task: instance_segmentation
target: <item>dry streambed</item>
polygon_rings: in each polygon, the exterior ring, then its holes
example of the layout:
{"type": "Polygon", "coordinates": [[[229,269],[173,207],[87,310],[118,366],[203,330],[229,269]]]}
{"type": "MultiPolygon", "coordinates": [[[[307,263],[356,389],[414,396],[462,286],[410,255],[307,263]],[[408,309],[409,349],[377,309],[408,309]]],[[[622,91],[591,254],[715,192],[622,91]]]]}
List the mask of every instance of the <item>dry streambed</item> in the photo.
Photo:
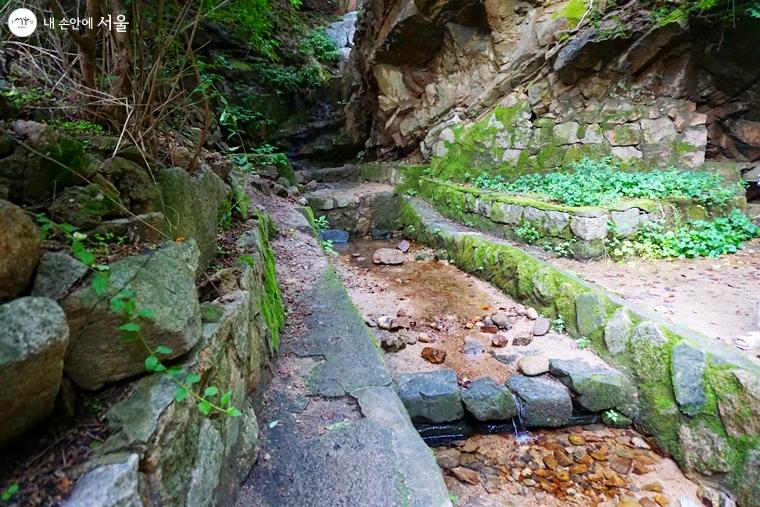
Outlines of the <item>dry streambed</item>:
{"type": "MultiPolygon", "coordinates": [[[[548,322],[532,309],[521,306],[490,285],[434,258],[433,252],[410,244],[407,253],[384,251],[381,260],[400,264],[377,264],[372,260],[379,248],[396,249],[396,241],[356,241],[342,247],[335,264],[353,300],[382,343],[390,370],[396,380],[412,373],[454,370],[458,385],[465,393],[474,380],[488,378],[501,386],[511,378],[524,374],[538,380],[548,376],[549,365],[580,361],[592,368],[604,368],[604,364],[593,352],[561,332],[562,322],[548,322]]],[[[434,449],[457,505],[628,505],[699,505],[697,486],[685,477],[672,460],[662,457],[643,437],[630,428],[618,429],[593,424],[555,429],[540,429],[515,438],[510,425],[500,425],[501,434],[478,435],[434,449]]]]}

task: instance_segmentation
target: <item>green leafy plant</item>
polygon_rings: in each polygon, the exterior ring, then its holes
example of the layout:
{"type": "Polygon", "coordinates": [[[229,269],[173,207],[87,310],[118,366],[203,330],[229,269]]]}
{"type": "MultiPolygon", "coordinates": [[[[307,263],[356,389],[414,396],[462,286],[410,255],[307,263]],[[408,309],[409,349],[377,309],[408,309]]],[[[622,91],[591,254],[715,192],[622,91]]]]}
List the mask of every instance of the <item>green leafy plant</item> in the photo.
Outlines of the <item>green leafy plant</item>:
{"type": "Polygon", "coordinates": [[[515,235],[522,241],[526,243],[531,244],[536,243],[541,237],[541,233],[531,222],[525,222],[520,225],[514,229],[515,235]]]}
{"type": "Polygon", "coordinates": [[[324,215],[322,215],[314,219],[314,224],[317,230],[317,232],[321,232],[326,230],[330,227],[328,218],[324,215]]]}
{"type": "Polygon", "coordinates": [[[571,164],[572,171],[522,175],[510,183],[500,176],[481,175],[473,181],[476,187],[491,190],[516,193],[530,193],[544,196],[555,202],[571,206],[593,206],[614,204],[622,198],[641,198],[654,199],[670,197],[686,198],[707,206],[725,205],[732,201],[744,188],[742,183],[729,184],[718,174],[713,172],[681,171],[672,168],[665,170],[641,172],[624,172],[612,158],[605,158],[598,160],[585,158],[571,164]]]}
{"type": "Polygon", "coordinates": [[[562,317],[561,316],[556,319],[552,321],[552,327],[556,332],[560,333],[564,333],[566,328],[565,323],[562,317]]]}
{"type": "Polygon", "coordinates": [[[319,242],[323,250],[324,251],[329,255],[338,255],[338,252],[334,249],[333,242],[329,240],[323,240],[319,242]]]}
{"type": "Polygon", "coordinates": [[[661,222],[653,222],[642,224],[633,237],[623,239],[615,238],[609,240],[608,252],[611,257],[619,259],[635,256],[647,258],[674,258],[717,257],[721,255],[738,251],[745,241],[760,236],[760,228],[739,210],[734,210],[730,215],[706,221],[693,221],[672,230],[667,230],[661,222]]]}
{"type": "Polygon", "coordinates": [[[179,403],[190,397],[196,401],[199,411],[204,415],[208,415],[213,411],[235,417],[243,415],[240,411],[230,404],[232,395],[231,390],[219,396],[219,389],[215,386],[206,387],[202,395],[194,391],[193,386],[201,381],[200,374],[187,372],[178,366],[167,366],[161,361],[160,357],[173,354],[173,349],[163,345],[152,347],[142,333],[143,322],[155,320],[155,313],[149,308],[138,309],[136,294],[128,289],[123,289],[109,301],[113,311],[122,315],[124,322],[118,329],[122,332],[121,337],[125,342],[138,342],[145,348],[147,355],[144,362],[146,371],[164,374],[170,378],[176,386],[174,397],[175,401],[179,403]]]}
{"type": "Polygon", "coordinates": [[[102,233],[95,233],[91,236],[87,238],[89,244],[92,248],[94,253],[101,256],[109,254],[112,246],[114,245],[119,246],[124,245],[128,238],[128,235],[117,235],[110,231],[102,233]]]}
{"type": "Polygon", "coordinates": [[[104,128],[100,125],[87,120],[83,120],[61,120],[54,122],[54,125],[60,128],[73,132],[78,133],[101,134],[105,132],[104,128]]]}
{"type": "Polygon", "coordinates": [[[227,198],[223,201],[219,211],[219,225],[222,230],[229,230],[232,226],[235,218],[244,219],[248,218],[249,212],[250,198],[240,188],[233,188],[233,190],[227,198]]]}
{"type": "Polygon", "coordinates": [[[589,347],[591,343],[590,339],[584,336],[584,337],[579,338],[575,341],[577,345],[580,350],[583,350],[589,347]]]}
{"type": "Polygon", "coordinates": [[[340,54],[335,43],[327,34],[323,29],[316,29],[311,31],[300,41],[299,48],[303,54],[312,56],[321,62],[333,62],[340,59],[340,54]]]}
{"type": "Polygon", "coordinates": [[[542,246],[545,251],[554,253],[556,256],[571,258],[573,254],[572,253],[572,248],[576,241],[574,240],[568,240],[556,242],[553,242],[546,240],[542,246]]]}
{"type": "Polygon", "coordinates": [[[13,483],[3,491],[0,495],[0,499],[4,502],[9,502],[15,495],[19,490],[19,483],[13,483]]]}
{"type": "Polygon", "coordinates": [[[603,415],[614,423],[619,423],[626,419],[625,418],[625,417],[614,409],[610,409],[606,411],[605,411],[603,415]]]}

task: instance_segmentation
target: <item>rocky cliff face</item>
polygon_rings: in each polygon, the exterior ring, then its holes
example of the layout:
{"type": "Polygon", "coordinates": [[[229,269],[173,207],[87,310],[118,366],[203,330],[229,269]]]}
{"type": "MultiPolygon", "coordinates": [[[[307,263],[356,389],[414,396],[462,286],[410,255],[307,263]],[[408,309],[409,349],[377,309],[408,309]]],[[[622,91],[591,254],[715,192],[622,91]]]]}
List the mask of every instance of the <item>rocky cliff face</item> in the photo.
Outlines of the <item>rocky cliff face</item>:
{"type": "MultiPolygon", "coordinates": [[[[603,126],[598,139],[588,144],[603,145],[601,152],[619,151],[625,158],[656,163],[687,161],[690,166],[700,165],[706,157],[751,162],[760,158],[760,70],[755,63],[760,59],[760,48],[752,40],[760,29],[759,20],[745,20],[732,27],[697,20],[664,24],[653,19],[650,3],[634,1],[619,5],[610,4],[601,11],[587,11],[585,2],[548,0],[544,2],[445,0],[369,0],[364,6],[351,59],[355,80],[354,93],[347,109],[350,129],[367,137],[366,146],[382,153],[406,154],[421,147],[423,154],[432,155],[441,140],[451,140],[450,124],[474,122],[499,106],[514,107],[515,98],[527,104],[518,127],[533,131],[542,121],[603,126]],[[650,158],[644,145],[659,145],[658,136],[640,137],[641,119],[661,120],[670,152],[650,158]],[[637,142],[610,141],[605,125],[631,124],[637,142]],[[638,111],[619,121],[605,122],[608,111],[638,111]]],[[[515,163],[524,147],[513,144],[503,147],[510,152],[502,160],[515,163]]],[[[531,158],[539,155],[541,143],[526,143],[531,158]]],[[[567,145],[580,145],[577,130],[567,145]]]]}

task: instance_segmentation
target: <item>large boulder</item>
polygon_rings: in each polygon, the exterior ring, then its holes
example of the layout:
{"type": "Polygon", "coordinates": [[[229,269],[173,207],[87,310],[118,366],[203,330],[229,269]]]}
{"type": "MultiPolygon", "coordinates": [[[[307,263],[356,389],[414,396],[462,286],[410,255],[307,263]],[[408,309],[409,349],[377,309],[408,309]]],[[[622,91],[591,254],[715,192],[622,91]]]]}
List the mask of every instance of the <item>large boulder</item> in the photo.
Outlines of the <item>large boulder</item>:
{"type": "Polygon", "coordinates": [[[462,399],[467,410],[470,413],[477,419],[481,421],[502,420],[509,420],[517,415],[517,406],[513,395],[507,388],[502,385],[498,384],[490,378],[484,377],[471,382],[467,389],[462,390],[462,399]]]}
{"type": "Polygon", "coordinates": [[[3,408],[3,415],[0,419],[0,445],[11,440],[38,423],[52,412],[60,385],[69,333],[64,312],[54,301],[46,298],[24,297],[0,306],[0,404],[3,408]]]}
{"type": "Polygon", "coordinates": [[[583,360],[574,360],[552,359],[550,363],[550,373],[577,394],[574,401],[581,407],[589,411],[596,412],[612,408],[626,406],[635,397],[636,389],[623,373],[605,366],[590,365],[583,360]]]}
{"type": "Polygon", "coordinates": [[[164,169],[158,172],[157,179],[163,200],[163,212],[168,224],[168,233],[175,238],[182,237],[195,239],[200,250],[200,265],[205,267],[216,254],[217,250],[216,236],[219,223],[219,210],[230,192],[230,188],[208,167],[202,165],[195,174],[191,175],[185,169],[177,167],[164,169]]]}
{"type": "Polygon", "coordinates": [[[7,201],[0,199],[0,253],[0,302],[12,299],[21,294],[28,286],[40,257],[40,243],[38,229],[30,217],[19,207],[7,201]]]}
{"type": "Polygon", "coordinates": [[[99,463],[80,478],[70,496],[63,505],[68,507],[142,507],[144,504],[140,497],[139,484],[139,455],[122,453],[101,458],[99,463]]]}
{"type": "Polygon", "coordinates": [[[74,186],[66,188],[53,202],[49,210],[57,222],[70,224],[85,229],[93,228],[104,219],[117,217],[123,215],[125,209],[117,189],[109,182],[103,178],[98,176],[89,184],[85,186],[74,186]]]}
{"type": "Polygon", "coordinates": [[[566,387],[556,381],[540,377],[527,377],[520,375],[516,375],[507,380],[507,387],[521,400],[521,409],[520,414],[523,423],[527,428],[546,427],[557,427],[565,425],[569,422],[573,410],[571,398],[566,387]]]}
{"type": "Polygon", "coordinates": [[[15,152],[0,163],[0,186],[7,186],[10,199],[15,202],[22,202],[26,204],[35,204],[50,198],[69,186],[82,184],[97,172],[99,164],[98,160],[88,154],[81,142],[61,134],[59,129],[32,121],[18,120],[11,124],[13,138],[25,145],[16,145],[15,152]]]}
{"type": "Polygon", "coordinates": [[[153,349],[161,345],[171,348],[171,353],[163,355],[163,359],[170,360],[187,352],[197,343],[201,335],[200,307],[195,284],[195,273],[198,266],[199,252],[194,240],[181,243],[169,243],[160,249],[117,261],[110,266],[110,283],[105,295],[98,295],[90,284],[86,284],[67,297],[63,303],[71,331],[71,341],[66,362],[66,372],[77,385],[88,390],[98,389],[106,384],[145,372],[144,361],[147,355],[144,345],[138,340],[128,342],[123,340],[118,328],[125,323],[125,316],[113,310],[110,299],[131,290],[136,300],[136,309],[151,309],[156,318],[141,320],[141,334],[153,349]]]}
{"type": "Polygon", "coordinates": [[[453,370],[440,370],[440,371],[416,373],[403,375],[397,380],[397,388],[399,396],[404,404],[413,422],[437,423],[454,421],[464,417],[464,411],[457,381],[456,374],[453,370]]]}
{"type": "Polygon", "coordinates": [[[88,267],[84,264],[65,253],[48,251],[44,253],[40,259],[31,295],[38,297],[45,297],[59,301],[63,300],[71,291],[88,273],[88,267]]]}
{"type": "Polygon", "coordinates": [[[158,187],[144,168],[122,157],[114,157],[105,161],[101,171],[110,182],[118,189],[121,199],[126,207],[134,213],[138,214],[149,213],[157,210],[160,202],[160,192],[158,187]]]}

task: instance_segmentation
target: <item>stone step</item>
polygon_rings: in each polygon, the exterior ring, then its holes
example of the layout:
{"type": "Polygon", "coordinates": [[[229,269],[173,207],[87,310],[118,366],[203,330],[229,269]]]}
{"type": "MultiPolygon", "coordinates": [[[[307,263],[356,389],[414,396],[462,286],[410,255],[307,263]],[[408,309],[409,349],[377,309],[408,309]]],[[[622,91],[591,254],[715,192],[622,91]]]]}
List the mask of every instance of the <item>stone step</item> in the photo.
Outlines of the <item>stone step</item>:
{"type": "Polygon", "coordinates": [[[397,214],[399,199],[391,185],[380,183],[341,182],[326,185],[304,195],[316,217],[325,216],[331,229],[337,229],[346,231],[352,235],[362,236],[375,231],[382,235],[387,235],[398,229],[397,214]]]}

